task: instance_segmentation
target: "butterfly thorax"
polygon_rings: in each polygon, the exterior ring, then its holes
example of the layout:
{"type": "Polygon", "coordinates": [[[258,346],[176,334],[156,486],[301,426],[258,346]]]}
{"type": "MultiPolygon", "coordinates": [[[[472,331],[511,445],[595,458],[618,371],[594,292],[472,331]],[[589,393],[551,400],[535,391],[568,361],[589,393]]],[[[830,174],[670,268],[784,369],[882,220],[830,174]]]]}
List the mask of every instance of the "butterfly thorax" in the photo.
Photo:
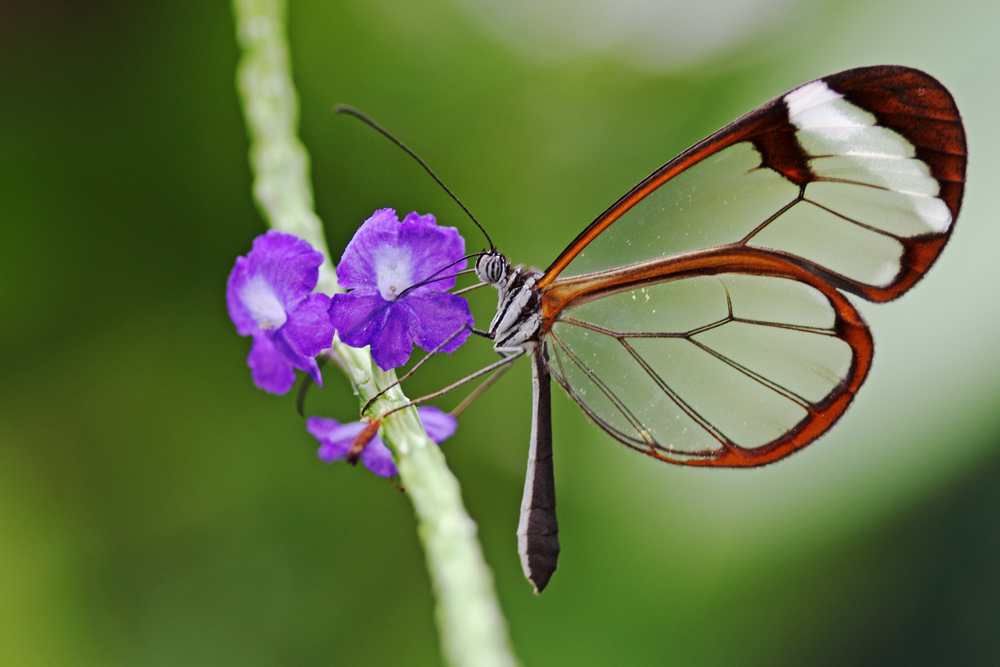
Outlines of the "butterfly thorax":
{"type": "Polygon", "coordinates": [[[500,253],[492,251],[481,256],[476,263],[476,272],[478,277],[498,290],[498,308],[489,328],[489,333],[494,342],[494,349],[502,354],[513,350],[531,347],[539,341],[541,330],[540,295],[535,285],[544,273],[540,270],[522,265],[511,266],[508,260],[500,253]]]}

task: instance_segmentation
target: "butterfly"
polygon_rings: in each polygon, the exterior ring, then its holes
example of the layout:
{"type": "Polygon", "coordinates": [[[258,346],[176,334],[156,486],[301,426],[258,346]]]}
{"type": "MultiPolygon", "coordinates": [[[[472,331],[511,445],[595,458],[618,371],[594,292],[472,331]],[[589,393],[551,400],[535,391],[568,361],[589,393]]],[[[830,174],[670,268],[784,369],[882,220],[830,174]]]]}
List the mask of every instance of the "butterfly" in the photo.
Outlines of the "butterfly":
{"type": "Polygon", "coordinates": [[[662,461],[685,466],[750,467],[773,463],[805,447],[833,426],[851,403],[873,364],[873,337],[848,294],[879,303],[900,297],[928,271],[948,240],[962,204],[967,158],[963,125],[951,94],[929,74],[899,65],[851,69],[804,84],[760,106],[677,156],[639,183],[578,234],[545,271],[512,264],[494,248],[478,256],[474,269],[480,280],[499,289],[498,311],[486,333],[505,362],[529,355],[532,364],[533,406],[529,461],[517,535],[522,567],[538,594],[555,571],[559,553],[552,457],[550,390],[553,378],[596,425],[624,445],[662,461]]]}

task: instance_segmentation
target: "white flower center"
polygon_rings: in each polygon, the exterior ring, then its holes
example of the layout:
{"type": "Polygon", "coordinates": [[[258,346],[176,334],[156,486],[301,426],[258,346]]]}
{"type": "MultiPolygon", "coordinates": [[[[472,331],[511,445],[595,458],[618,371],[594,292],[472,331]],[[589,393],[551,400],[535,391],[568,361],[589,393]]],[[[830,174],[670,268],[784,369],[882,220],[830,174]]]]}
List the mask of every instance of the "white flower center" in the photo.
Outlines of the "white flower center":
{"type": "Polygon", "coordinates": [[[287,314],[282,304],[272,288],[262,276],[258,274],[249,279],[240,293],[240,297],[261,330],[279,329],[287,320],[287,314]]]}
{"type": "Polygon", "coordinates": [[[403,249],[392,248],[386,250],[376,261],[376,282],[382,298],[388,301],[395,301],[412,283],[412,267],[410,263],[410,254],[403,249]]]}

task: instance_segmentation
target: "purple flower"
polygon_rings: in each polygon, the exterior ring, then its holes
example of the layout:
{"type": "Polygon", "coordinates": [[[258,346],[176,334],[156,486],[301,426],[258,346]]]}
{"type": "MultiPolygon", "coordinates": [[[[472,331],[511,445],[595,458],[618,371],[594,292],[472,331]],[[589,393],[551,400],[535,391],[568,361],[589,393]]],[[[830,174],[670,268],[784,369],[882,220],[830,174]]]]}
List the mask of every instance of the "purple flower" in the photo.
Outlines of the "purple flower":
{"type": "MultiPolygon", "coordinates": [[[[342,424],[333,419],[318,417],[310,417],[306,423],[306,428],[321,444],[317,452],[318,457],[328,463],[344,458],[355,440],[369,425],[362,422],[342,424]]],[[[398,473],[389,449],[376,433],[365,447],[361,455],[361,460],[370,471],[382,477],[390,477],[398,473]]],[[[432,440],[439,444],[455,433],[457,422],[455,417],[434,407],[422,407],[417,410],[420,419],[432,440]]]]}
{"type": "Polygon", "coordinates": [[[240,335],[253,337],[253,344],[247,361],[256,385],[270,393],[285,394],[292,386],[295,379],[294,368],[307,371],[319,386],[323,383],[314,357],[332,344],[333,328],[327,313],[330,302],[329,296],[312,292],[318,281],[318,268],[323,260],[322,254],[313,250],[307,242],[292,235],[272,230],[254,239],[252,249],[246,257],[238,257],[227,282],[226,297],[229,314],[240,335]]]}
{"type": "Polygon", "coordinates": [[[448,341],[440,350],[450,353],[459,347],[469,335],[473,319],[466,299],[446,292],[455,285],[454,275],[466,267],[464,241],[455,228],[437,226],[434,216],[411,213],[400,223],[393,209],[382,209],[377,211],[359,228],[345,250],[337,269],[339,284],[352,292],[332,296],[330,318],[341,340],[352,347],[371,346],[372,356],[379,367],[388,370],[403,365],[409,358],[414,342],[428,352],[448,341]],[[440,276],[435,282],[413,286],[440,276]]]}

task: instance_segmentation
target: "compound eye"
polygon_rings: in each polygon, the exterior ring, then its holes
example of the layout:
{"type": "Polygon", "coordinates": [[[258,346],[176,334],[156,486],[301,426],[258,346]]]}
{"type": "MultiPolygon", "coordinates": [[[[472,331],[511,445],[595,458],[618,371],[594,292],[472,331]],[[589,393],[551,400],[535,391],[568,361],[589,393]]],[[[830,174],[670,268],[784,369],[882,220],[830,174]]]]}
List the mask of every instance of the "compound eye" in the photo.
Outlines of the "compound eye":
{"type": "Polygon", "coordinates": [[[482,281],[492,285],[497,285],[502,282],[506,273],[507,261],[501,254],[488,254],[482,256],[477,260],[476,267],[476,272],[478,276],[482,281]]]}
{"type": "Polygon", "coordinates": [[[494,283],[498,282],[501,279],[502,269],[500,262],[496,258],[492,258],[487,264],[485,273],[489,282],[494,283]]]}

